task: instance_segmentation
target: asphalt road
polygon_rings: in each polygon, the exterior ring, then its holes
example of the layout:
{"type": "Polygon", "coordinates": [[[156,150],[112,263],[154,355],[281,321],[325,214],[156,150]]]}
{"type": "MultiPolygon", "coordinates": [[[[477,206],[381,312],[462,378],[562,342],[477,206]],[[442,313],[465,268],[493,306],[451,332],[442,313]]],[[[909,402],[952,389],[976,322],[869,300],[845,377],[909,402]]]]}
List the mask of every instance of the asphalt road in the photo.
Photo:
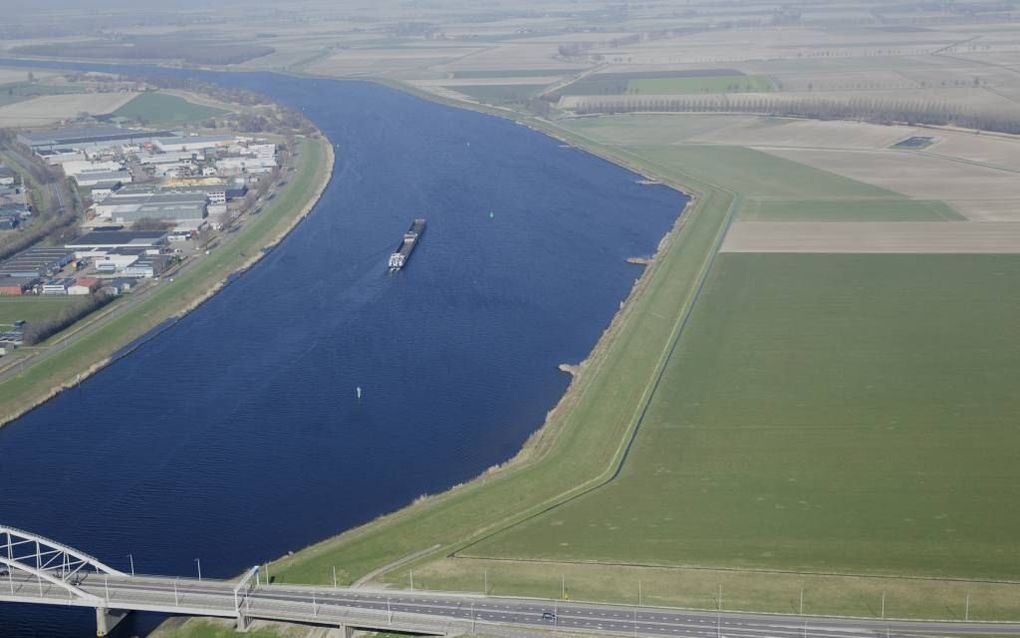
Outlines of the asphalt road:
{"type": "MultiPolygon", "coordinates": [[[[577,631],[626,635],[755,638],[767,636],[779,638],[817,637],[828,638],[1004,634],[1020,634],[1020,624],[964,622],[931,622],[790,616],[720,612],[690,611],[674,609],[432,592],[371,590],[262,584],[241,595],[240,604],[253,617],[407,630],[411,628],[436,632],[498,634],[502,636],[533,636],[554,631],[577,631]]],[[[191,613],[205,609],[209,615],[232,616],[235,610],[234,583],[223,581],[203,581],[148,577],[109,577],[89,574],[79,587],[102,600],[109,600],[110,608],[140,608],[191,613]]],[[[0,598],[6,598],[10,587],[25,596],[34,597],[39,591],[37,582],[29,575],[0,578],[0,598]]],[[[45,584],[46,596],[55,604],[67,603],[70,597],[58,587],[45,584]]]]}

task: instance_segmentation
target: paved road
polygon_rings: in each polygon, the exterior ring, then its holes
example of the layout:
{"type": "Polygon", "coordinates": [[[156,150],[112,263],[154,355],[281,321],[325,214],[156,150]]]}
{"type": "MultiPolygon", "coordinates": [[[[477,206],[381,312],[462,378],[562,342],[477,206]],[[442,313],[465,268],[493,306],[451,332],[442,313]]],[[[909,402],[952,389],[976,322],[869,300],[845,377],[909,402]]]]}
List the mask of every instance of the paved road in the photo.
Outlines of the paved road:
{"type": "MultiPolygon", "coordinates": [[[[799,638],[808,637],[839,638],[927,636],[973,634],[1020,634],[1020,624],[1012,624],[890,621],[687,611],[672,609],[409,591],[392,591],[275,585],[254,587],[235,598],[233,582],[155,577],[107,577],[91,574],[80,583],[80,588],[111,609],[132,609],[228,617],[234,617],[239,607],[249,617],[396,630],[455,634],[466,633],[527,637],[558,630],[654,636],[681,636],[703,638],[799,638]]],[[[0,575],[0,599],[94,606],[96,602],[78,601],[57,585],[40,584],[30,575],[0,575]]]]}

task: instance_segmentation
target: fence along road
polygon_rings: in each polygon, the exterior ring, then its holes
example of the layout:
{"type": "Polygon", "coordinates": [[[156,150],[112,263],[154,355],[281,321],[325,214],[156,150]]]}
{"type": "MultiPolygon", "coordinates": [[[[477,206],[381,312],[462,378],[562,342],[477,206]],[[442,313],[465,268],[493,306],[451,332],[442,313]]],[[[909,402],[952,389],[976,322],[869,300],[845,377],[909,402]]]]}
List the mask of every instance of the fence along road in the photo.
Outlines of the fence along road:
{"type": "Polygon", "coordinates": [[[125,574],[71,548],[14,528],[0,526],[0,601],[96,608],[98,635],[106,634],[131,610],[236,619],[238,629],[246,631],[252,618],[330,626],[344,629],[348,635],[355,629],[443,635],[478,634],[519,637],[546,635],[557,631],[607,634],[712,638],[803,638],[807,637],[844,638],[971,634],[1020,635],[1020,623],[934,622],[812,617],[681,610],[676,609],[406,590],[376,590],[267,584],[256,566],[234,581],[125,574]]]}

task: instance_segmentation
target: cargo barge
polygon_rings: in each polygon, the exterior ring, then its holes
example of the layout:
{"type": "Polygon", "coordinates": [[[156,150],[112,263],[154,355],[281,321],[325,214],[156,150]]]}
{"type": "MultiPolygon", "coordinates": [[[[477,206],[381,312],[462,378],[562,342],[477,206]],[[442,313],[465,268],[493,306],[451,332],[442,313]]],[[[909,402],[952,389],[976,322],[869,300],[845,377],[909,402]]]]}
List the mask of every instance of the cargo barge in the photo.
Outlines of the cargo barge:
{"type": "Polygon", "coordinates": [[[405,266],[408,259],[418,242],[426,227],[426,220],[420,218],[414,220],[409,230],[405,233],[401,242],[398,246],[396,251],[391,254],[388,261],[388,267],[391,272],[400,270],[405,266]]]}

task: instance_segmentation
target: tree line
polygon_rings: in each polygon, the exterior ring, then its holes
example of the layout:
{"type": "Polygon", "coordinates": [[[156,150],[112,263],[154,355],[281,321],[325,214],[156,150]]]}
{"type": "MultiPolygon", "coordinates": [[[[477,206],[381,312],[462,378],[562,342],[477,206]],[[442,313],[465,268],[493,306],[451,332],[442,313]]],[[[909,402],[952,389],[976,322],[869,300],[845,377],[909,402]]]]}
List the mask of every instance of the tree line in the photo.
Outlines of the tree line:
{"type": "Polygon", "coordinates": [[[79,302],[68,304],[56,314],[26,324],[22,337],[25,345],[35,345],[58,333],[93,312],[105,306],[115,299],[115,296],[104,292],[96,292],[83,299],[79,302]]]}
{"type": "Polygon", "coordinates": [[[659,96],[638,97],[632,96],[582,98],[572,110],[581,115],[646,112],[705,113],[732,113],[827,120],[850,120],[886,124],[950,125],[986,131],[1020,134],[1020,111],[970,108],[932,100],[901,100],[866,96],[845,98],[821,97],[779,96],[773,95],[752,96],[711,95],[659,96]]]}

